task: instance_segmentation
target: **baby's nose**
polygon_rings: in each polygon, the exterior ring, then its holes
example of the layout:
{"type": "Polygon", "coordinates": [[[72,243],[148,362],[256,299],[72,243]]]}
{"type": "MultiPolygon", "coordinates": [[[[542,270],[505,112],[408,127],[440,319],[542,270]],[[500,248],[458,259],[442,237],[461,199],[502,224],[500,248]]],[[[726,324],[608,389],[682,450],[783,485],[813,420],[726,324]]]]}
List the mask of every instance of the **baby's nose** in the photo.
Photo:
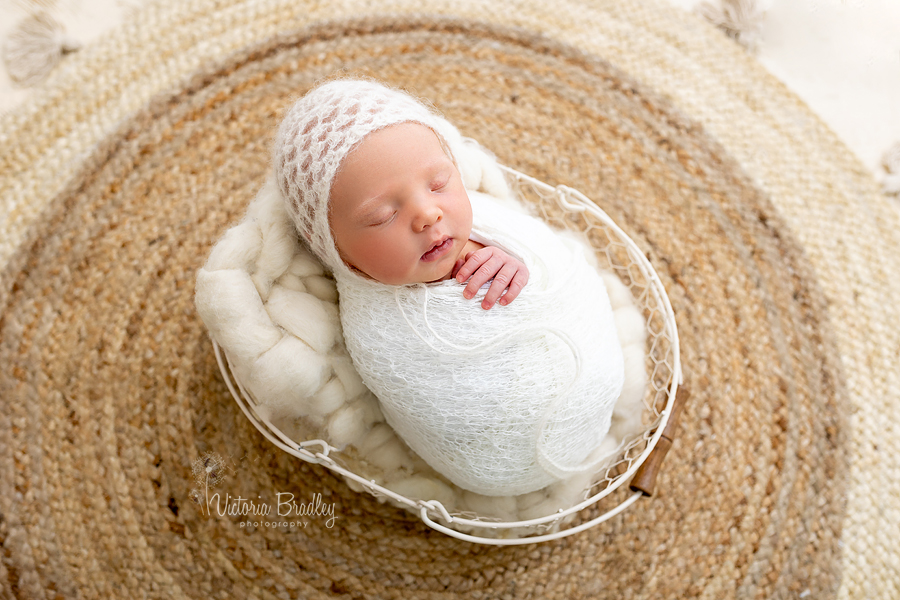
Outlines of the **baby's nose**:
{"type": "Polygon", "coordinates": [[[419,210],[414,225],[417,231],[421,231],[439,222],[442,218],[442,212],[437,204],[424,204],[419,210]]]}

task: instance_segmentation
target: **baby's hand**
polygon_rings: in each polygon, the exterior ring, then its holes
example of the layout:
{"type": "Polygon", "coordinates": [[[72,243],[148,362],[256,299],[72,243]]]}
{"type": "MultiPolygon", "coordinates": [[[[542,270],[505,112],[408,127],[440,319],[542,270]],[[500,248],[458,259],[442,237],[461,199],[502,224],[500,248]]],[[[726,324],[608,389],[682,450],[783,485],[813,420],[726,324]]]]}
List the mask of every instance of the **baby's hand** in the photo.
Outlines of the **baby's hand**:
{"type": "Polygon", "coordinates": [[[486,246],[476,251],[468,253],[464,259],[459,259],[454,267],[453,276],[461,283],[470,279],[462,295],[470,300],[484,284],[493,278],[491,285],[482,303],[482,308],[489,310],[499,300],[499,305],[506,305],[514,300],[527,283],[529,275],[527,267],[519,260],[496,247],[486,246]]]}

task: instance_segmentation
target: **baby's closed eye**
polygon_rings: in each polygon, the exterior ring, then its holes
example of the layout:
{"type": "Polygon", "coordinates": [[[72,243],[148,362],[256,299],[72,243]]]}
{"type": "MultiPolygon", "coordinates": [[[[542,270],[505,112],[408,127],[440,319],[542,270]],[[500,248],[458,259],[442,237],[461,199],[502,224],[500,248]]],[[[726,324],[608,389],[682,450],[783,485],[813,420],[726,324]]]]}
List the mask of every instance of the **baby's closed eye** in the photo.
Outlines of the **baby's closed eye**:
{"type": "Polygon", "coordinates": [[[431,183],[431,191],[439,191],[445,188],[449,182],[449,176],[439,178],[431,183]]]}
{"type": "Polygon", "coordinates": [[[396,215],[396,211],[391,210],[387,211],[381,211],[365,218],[364,223],[370,227],[375,227],[389,223],[394,217],[396,215]]]}

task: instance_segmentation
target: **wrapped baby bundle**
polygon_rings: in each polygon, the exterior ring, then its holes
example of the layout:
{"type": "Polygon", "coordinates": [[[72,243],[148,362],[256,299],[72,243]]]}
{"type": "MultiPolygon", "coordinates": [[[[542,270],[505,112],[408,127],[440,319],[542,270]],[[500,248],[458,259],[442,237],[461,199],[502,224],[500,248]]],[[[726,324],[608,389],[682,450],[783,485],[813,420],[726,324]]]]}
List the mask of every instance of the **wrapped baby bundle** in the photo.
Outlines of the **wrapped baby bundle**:
{"type": "Polygon", "coordinates": [[[553,232],[545,223],[477,192],[470,192],[474,215],[473,239],[495,245],[522,259],[530,271],[530,281],[512,304],[485,311],[477,299],[465,300],[462,285],[453,280],[431,284],[388,286],[348,273],[337,276],[344,338],[354,363],[367,386],[379,397],[385,418],[412,449],[430,465],[460,487],[485,495],[517,495],[537,490],[564,478],[596,468],[602,457],[586,460],[607,435],[614,406],[623,388],[623,357],[610,304],[602,278],[586,259],[582,244],[553,232]]]}
{"type": "MultiPolygon", "coordinates": [[[[623,386],[623,359],[607,294],[599,274],[588,265],[582,249],[564,241],[542,222],[484,196],[473,195],[474,233],[525,261],[532,277],[514,303],[485,312],[477,302],[464,300],[461,285],[452,281],[430,285],[388,286],[364,278],[342,262],[329,226],[328,203],[331,185],[343,159],[370,133],[401,122],[418,122],[433,130],[466,179],[468,153],[456,128],[407,95],[367,81],[337,80],[316,88],[291,107],[278,132],[275,150],[275,176],[294,223],[312,250],[332,272],[338,285],[343,336],[354,364],[367,387],[378,396],[386,421],[430,466],[461,487],[485,495],[515,495],[533,491],[597,465],[586,460],[608,432],[612,410],[623,386]]],[[[505,188],[498,171],[493,187],[505,188]]]]}

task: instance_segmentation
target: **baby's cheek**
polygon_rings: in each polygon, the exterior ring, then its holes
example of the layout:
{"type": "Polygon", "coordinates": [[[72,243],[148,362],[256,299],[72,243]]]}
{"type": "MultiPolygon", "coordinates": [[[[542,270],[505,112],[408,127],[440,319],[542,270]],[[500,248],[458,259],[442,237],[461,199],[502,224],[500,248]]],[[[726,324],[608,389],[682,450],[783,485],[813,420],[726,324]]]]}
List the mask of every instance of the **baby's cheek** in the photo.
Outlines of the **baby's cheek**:
{"type": "Polygon", "coordinates": [[[383,239],[377,243],[373,244],[365,250],[365,261],[370,271],[369,275],[380,282],[392,285],[399,285],[411,282],[406,280],[409,276],[411,257],[398,251],[396,247],[383,239]]]}

